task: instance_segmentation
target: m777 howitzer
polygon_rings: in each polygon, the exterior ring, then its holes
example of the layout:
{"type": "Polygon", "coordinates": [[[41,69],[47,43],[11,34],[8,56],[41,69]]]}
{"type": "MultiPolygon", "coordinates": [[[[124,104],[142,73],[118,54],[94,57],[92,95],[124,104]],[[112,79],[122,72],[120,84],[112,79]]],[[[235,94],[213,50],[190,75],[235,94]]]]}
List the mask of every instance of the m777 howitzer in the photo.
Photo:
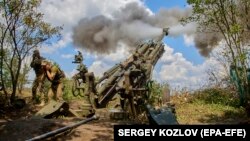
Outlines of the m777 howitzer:
{"type": "Polygon", "coordinates": [[[96,107],[105,107],[106,105],[115,94],[120,94],[121,98],[130,99],[135,99],[135,97],[130,97],[133,95],[137,95],[133,93],[138,93],[138,95],[141,95],[141,92],[146,91],[146,84],[150,81],[153,68],[156,63],[161,56],[164,52],[164,46],[161,41],[151,41],[139,45],[131,56],[122,63],[116,65],[104,73],[104,76],[100,78],[97,84],[97,91],[98,99],[96,102],[96,107]]]}
{"type": "MultiPolygon", "coordinates": [[[[174,113],[171,107],[166,107],[156,110],[149,104],[151,89],[150,90],[151,79],[154,67],[163,54],[164,52],[164,45],[161,40],[162,40],[164,36],[168,34],[168,29],[163,29],[163,33],[162,36],[155,40],[153,40],[139,44],[131,56],[121,63],[114,66],[104,73],[103,77],[102,77],[96,82],[93,72],[85,72],[75,75],[73,80],[72,93],[77,92],[83,96],[83,108],[75,111],[81,111],[82,116],[90,117],[97,112],[95,109],[104,108],[108,106],[112,105],[113,99],[116,98],[118,105],[118,109],[114,109],[110,114],[114,118],[127,118],[136,120],[140,119],[141,115],[147,114],[150,123],[157,124],[173,124],[177,123],[174,113]],[[84,87],[81,87],[80,82],[84,82],[84,87]],[[79,78],[83,80],[79,82],[79,78]],[[171,120],[163,120],[165,119],[173,119],[171,120]]],[[[69,105],[64,102],[51,102],[36,114],[45,118],[49,116],[52,117],[56,116],[61,113],[61,109],[65,109],[62,111],[68,111],[72,114],[77,115],[73,110],[69,110],[69,105]]],[[[117,108],[117,105],[114,107],[117,108]]],[[[82,60],[80,56],[80,60],[82,60]]]]}
{"type": "MultiPolygon", "coordinates": [[[[127,113],[128,113],[130,118],[135,119],[141,114],[146,111],[150,114],[149,118],[152,120],[149,121],[156,120],[151,118],[152,117],[156,117],[151,114],[157,112],[152,112],[152,108],[149,106],[147,106],[150,94],[150,90],[148,86],[151,80],[153,69],[157,62],[164,53],[164,45],[162,42],[163,37],[168,34],[168,27],[163,30],[162,36],[155,40],[148,41],[138,45],[138,46],[132,55],[127,59],[123,62],[114,66],[104,73],[103,78],[102,76],[96,84],[89,81],[85,81],[90,84],[88,90],[90,98],[90,103],[96,108],[104,108],[111,101],[113,97],[118,95],[120,100],[120,108],[127,113]]],[[[87,80],[93,80],[94,76],[93,75],[94,74],[86,76],[87,80]]]]}

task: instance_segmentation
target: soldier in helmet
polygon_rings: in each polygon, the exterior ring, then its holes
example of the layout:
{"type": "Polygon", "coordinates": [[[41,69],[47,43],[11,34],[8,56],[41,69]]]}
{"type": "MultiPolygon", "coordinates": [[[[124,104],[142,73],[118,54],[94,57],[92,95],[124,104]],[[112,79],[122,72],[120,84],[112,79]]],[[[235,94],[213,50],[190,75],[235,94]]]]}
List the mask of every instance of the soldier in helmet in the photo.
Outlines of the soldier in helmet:
{"type": "Polygon", "coordinates": [[[37,50],[34,50],[32,58],[32,61],[30,65],[33,69],[35,72],[36,77],[34,81],[33,80],[32,89],[32,100],[36,102],[37,98],[37,92],[42,92],[42,86],[45,78],[44,73],[44,71],[41,64],[43,60],[44,60],[46,59],[41,56],[40,55],[39,50],[35,49],[37,50]]]}
{"type": "Polygon", "coordinates": [[[78,55],[75,55],[75,60],[71,63],[78,63],[77,69],[78,73],[75,75],[73,76],[78,79],[83,79],[83,82],[85,82],[85,73],[89,72],[88,71],[87,67],[82,63],[83,59],[82,53],[79,51],[78,50],[78,55]]]}
{"type": "Polygon", "coordinates": [[[79,51],[78,50],[78,55],[75,55],[75,60],[71,63],[81,63],[83,61],[83,57],[81,52],[79,51]]]}
{"type": "Polygon", "coordinates": [[[61,70],[59,66],[55,64],[53,64],[50,62],[45,62],[43,65],[44,71],[45,69],[45,74],[47,78],[51,83],[51,86],[49,90],[48,95],[49,99],[51,99],[51,97],[56,101],[63,101],[62,95],[63,91],[63,81],[65,77],[65,73],[61,70]]]}

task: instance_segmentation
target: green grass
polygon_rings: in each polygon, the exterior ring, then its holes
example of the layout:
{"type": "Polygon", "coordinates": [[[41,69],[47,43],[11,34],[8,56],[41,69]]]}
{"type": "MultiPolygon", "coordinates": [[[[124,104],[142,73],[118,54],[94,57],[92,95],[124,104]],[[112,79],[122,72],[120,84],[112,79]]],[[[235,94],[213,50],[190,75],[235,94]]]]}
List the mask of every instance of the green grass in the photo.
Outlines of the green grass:
{"type": "Polygon", "coordinates": [[[229,89],[221,88],[208,88],[210,89],[205,89],[198,91],[197,91],[193,93],[193,97],[191,99],[192,102],[199,101],[201,101],[208,104],[215,104],[226,105],[235,107],[239,107],[239,103],[240,103],[237,93],[229,89]]]}
{"type": "Polygon", "coordinates": [[[82,99],[84,98],[80,96],[74,96],[72,92],[72,82],[73,84],[72,80],[68,79],[65,79],[63,83],[64,83],[63,98],[64,100],[69,102],[69,101],[73,100],[82,99]]]}
{"type": "Polygon", "coordinates": [[[192,94],[186,95],[172,96],[172,101],[175,105],[177,118],[180,124],[236,124],[248,120],[247,115],[244,108],[238,106],[238,102],[239,102],[237,97],[235,97],[235,94],[231,93],[226,89],[216,89],[212,88],[214,89],[206,89],[201,91],[197,91],[192,94]]]}
{"type": "Polygon", "coordinates": [[[233,124],[238,123],[246,119],[246,114],[244,110],[244,108],[238,107],[240,108],[218,104],[208,104],[200,101],[196,101],[198,102],[179,104],[181,105],[176,105],[176,112],[179,123],[184,124],[233,124]]]}

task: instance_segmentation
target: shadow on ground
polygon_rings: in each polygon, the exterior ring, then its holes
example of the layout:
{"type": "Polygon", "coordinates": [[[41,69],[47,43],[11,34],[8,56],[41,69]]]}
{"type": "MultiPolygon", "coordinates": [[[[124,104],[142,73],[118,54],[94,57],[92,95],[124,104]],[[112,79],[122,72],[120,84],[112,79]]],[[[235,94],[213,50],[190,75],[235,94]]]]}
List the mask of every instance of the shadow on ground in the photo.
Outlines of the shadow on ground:
{"type": "Polygon", "coordinates": [[[46,132],[54,130],[64,126],[58,121],[53,120],[38,118],[32,118],[30,119],[21,119],[13,121],[2,123],[0,127],[0,140],[3,141],[22,141],[33,138],[33,137],[46,133],[46,132]]]}

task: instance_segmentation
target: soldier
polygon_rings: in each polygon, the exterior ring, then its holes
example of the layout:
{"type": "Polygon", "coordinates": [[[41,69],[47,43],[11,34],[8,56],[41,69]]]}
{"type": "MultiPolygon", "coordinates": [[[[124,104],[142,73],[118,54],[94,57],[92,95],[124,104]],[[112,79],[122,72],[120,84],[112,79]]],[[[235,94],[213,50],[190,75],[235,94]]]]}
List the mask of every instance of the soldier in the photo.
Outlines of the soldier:
{"type": "Polygon", "coordinates": [[[81,63],[83,61],[83,57],[81,52],[79,51],[78,50],[78,55],[75,55],[75,60],[71,63],[81,63]]]}
{"type": "Polygon", "coordinates": [[[77,66],[77,70],[80,71],[78,72],[82,74],[80,75],[83,75],[88,72],[87,68],[84,64],[80,64],[77,66]]]}
{"type": "Polygon", "coordinates": [[[75,60],[71,63],[79,63],[77,67],[77,70],[78,72],[74,77],[78,79],[83,79],[83,82],[85,82],[85,73],[89,72],[88,71],[87,67],[82,63],[83,59],[82,53],[79,51],[78,50],[78,55],[75,55],[75,60]]]}
{"type": "Polygon", "coordinates": [[[47,79],[51,82],[51,86],[48,92],[48,96],[50,100],[51,96],[55,101],[61,101],[63,100],[62,97],[63,84],[63,80],[65,77],[65,76],[64,72],[60,69],[58,65],[55,65],[49,62],[46,62],[43,64],[45,72],[47,79]]]}
{"type": "Polygon", "coordinates": [[[30,65],[33,70],[35,71],[36,77],[32,85],[32,100],[36,102],[37,98],[37,91],[41,92],[42,90],[42,86],[45,78],[44,73],[44,71],[41,64],[44,59],[45,61],[45,58],[41,57],[39,51],[40,50],[34,50],[33,55],[32,61],[30,65]]]}

